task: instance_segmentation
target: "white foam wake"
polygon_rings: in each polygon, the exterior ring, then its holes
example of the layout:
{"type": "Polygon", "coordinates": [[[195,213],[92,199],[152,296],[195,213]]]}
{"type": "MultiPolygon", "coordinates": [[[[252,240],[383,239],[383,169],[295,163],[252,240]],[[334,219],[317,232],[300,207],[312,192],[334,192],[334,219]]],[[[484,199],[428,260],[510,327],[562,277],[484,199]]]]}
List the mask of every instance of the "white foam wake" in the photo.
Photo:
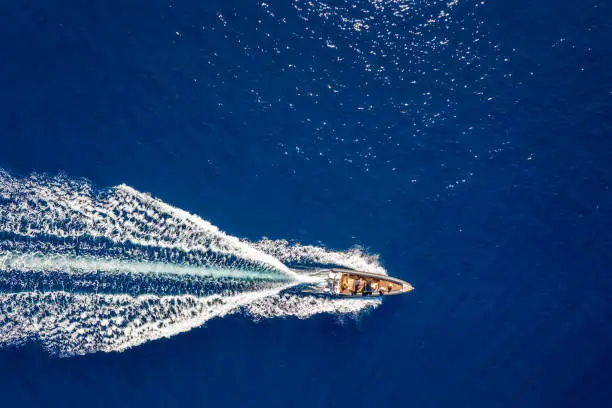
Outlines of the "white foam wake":
{"type": "Polygon", "coordinates": [[[171,206],[125,185],[97,192],[88,183],[61,176],[52,178],[36,174],[24,179],[17,179],[0,170],[0,195],[6,202],[0,208],[1,229],[5,231],[28,237],[47,235],[63,238],[76,238],[81,237],[104,238],[116,243],[131,243],[147,247],[175,249],[186,252],[201,252],[203,262],[208,261],[214,256],[229,256],[238,259],[232,267],[240,267],[250,263],[266,268],[271,268],[291,274],[283,264],[273,257],[260,251],[234,237],[227,235],[211,224],[197,216],[171,206]]]}
{"type": "Polygon", "coordinates": [[[342,252],[272,240],[250,242],[227,235],[205,220],[123,185],[99,191],[83,180],[74,180],[65,176],[51,177],[35,174],[27,178],[16,178],[0,169],[0,346],[36,341],[52,353],[70,355],[101,351],[120,351],[148,341],[177,334],[201,325],[213,318],[241,311],[255,319],[292,316],[304,318],[320,313],[353,315],[381,304],[377,299],[351,300],[309,296],[287,289],[309,279],[291,271],[283,262],[342,266],[381,273],[385,272],[376,258],[357,250],[342,252]]]}
{"type": "Polygon", "coordinates": [[[382,274],[387,274],[387,271],[381,266],[377,255],[369,255],[363,250],[359,248],[354,248],[347,251],[336,251],[308,245],[302,245],[297,243],[291,244],[285,240],[276,240],[264,239],[251,244],[261,251],[273,256],[282,262],[289,263],[303,263],[342,266],[351,269],[382,274]]]}
{"type": "Polygon", "coordinates": [[[101,272],[120,273],[184,275],[215,278],[252,279],[276,281],[291,280],[277,273],[218,267],[202,267],[162,262],[153,262],[135,261],[106,258],[75,256],[68,256],[63,254],[17,253],[0,253],[0,271],[4,270],[35,271],[39,272],[52,271],[61,271],[67,273],[78,273],[101,272]]]}
{"type": "Polygon", "coordinates": [[[174,335],[202,325],[211,318],[220,317],[235,311],[242,305],[263,297],[276,295],[283,287],[264,291],[226,296],[197,297],[188,295],[176,296],[142,296],[136,297],[121,295],[87,294],[74,294],[60,291],[48,293],[13,293],[0,295],[0,342],[7,344],[18,344],[28,340],[37,340],[49,351],[63,356],[99,351],[121,351],[144,342],[174,335]]]}

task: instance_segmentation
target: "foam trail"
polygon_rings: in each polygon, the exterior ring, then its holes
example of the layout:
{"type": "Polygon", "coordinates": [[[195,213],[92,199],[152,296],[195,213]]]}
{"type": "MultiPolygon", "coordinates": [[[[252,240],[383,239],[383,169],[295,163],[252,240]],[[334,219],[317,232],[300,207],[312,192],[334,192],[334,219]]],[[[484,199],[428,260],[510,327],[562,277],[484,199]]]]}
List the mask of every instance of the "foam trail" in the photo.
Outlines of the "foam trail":
{"type": "Polygon", "coordinates": [[[382,300],[375,298],[352,298],[344,299],[310,296],[296,296],[284,293],[278,296],[262,298],[249,303],[244,308],[245,312],[256,319],[279,317],[296,317],[301,319],[305,319],[317,314],[327,313],[348,315],[352,317],[356,317],[365,310],[372,309],[380,305],[382,300]]]}
{"type": "Polygon", "coordinates": [[[302,319],[320,313],[354,315],[380,305],[377,299],[334,299],[305,295],[291,287],[317,278],[293,272],[283,264],[333,265],[384,273],[376,257],[368,256],[362,250],[339,251],[269,240],[251,242],[227,235],[205,220],[124,185],[98,191],[85,181],[34,174],[26,178],[16,178],[0,169],[0,346],[36,341],[51,353],[63,356],[101,351],[121,351],[158,338],[169,337],[202,325],[213,318],[239,312],[256,319],[294,316],[302,319]]]}
{"type": "Polygon", "coordinates": [[[204,277],[250,279],[278,281],[289,280],[289,277],[269,272],[261,272],[238,269],[224,268],[207,268],[185,265],[156,262],[144,262],[86,257],[67,256],[60,254],[43,255],[39,254],[0,254],[0,270],[43,271],[55,271],[60,270],[67,273],[88,272],[106,272],[152,274],[195,275],[204,277]]]}
{"type": "Polygon", "coordinates": [[[342,266],[351,269],[381,274],[387,274],[387,271],[380,265],[378,256],[374,255],[369,255],[360,248],[355,248],[348,251],[335,251],[308,245],[292,244],[285,240],[276,240],[264,239],[251,244],[257,249],[275,257],[282,262],[289,263],[332,265],[342,266]]]}
{"type": "Polygon", "coordinates": [[[60,238],[76,238],[81,237],[104,238],[116,243],[130,243],[147,247],[174,249],[185,252],[195,251],[201,253],[204,260],[209,260],[214,256],[229,256],[238,260],[236,268],[250,263],[266,268],[275,269],[294,276],[282,262],[272,256],[262,252],[232,236],[227,235],[205,220],[162,202],[125,185],[97,192],[86,182],[73,180],[63,176],[52,178],[36,174],[27,179],[16,179],[0,170],[0,196],[6,205],[0,206],[0,217],[3,231],[29,237],[48,235],[60,238]]]}
{"type": "Polygon", "coordinates": [[[237,310],[240,306],[261,298],[278,294],[284,287],[252,293],[246,293],[225,297],[220,296],[196,297],[187,295],[162,297],[153,296],[91,295],[74,294],[65,292],[0,294],[0,339],[2,343],[19,344],[29,340],[37,340],[50,352],[64,356],[100,351],[121,351],[144,342],[172,336],[199,326],[215,317],[222,317],[237,310]],[[36,304],[35,309],[29,306],[36,304]]]}

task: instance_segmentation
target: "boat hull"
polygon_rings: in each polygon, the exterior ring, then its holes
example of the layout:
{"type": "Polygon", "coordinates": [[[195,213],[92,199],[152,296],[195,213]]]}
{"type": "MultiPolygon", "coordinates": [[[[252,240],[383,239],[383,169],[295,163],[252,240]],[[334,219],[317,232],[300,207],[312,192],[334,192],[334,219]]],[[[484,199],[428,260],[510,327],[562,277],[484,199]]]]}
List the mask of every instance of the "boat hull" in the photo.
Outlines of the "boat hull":
{"type": "Polygon", "coordinates": [[[311,269],[303,268],[294,271],[297,273],[307,273],[311,276],[321,278],[321,280],[315,284],[307,285],[304,291],[310,293],[319,293],[333,295],[343,297],[366,297],[371,296],[376,297],[394,295],[408,292],[414,289],[412,285],[400,279],[394,278],[386,275],[340,268],[311,269]]]}

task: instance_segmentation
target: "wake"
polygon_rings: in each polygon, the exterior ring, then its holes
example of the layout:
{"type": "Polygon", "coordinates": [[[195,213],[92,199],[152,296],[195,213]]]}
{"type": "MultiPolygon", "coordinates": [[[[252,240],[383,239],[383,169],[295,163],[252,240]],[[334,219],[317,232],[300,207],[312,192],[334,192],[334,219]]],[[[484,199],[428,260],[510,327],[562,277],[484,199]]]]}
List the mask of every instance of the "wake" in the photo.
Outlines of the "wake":
{"type": "Polygon", "coordinates": [[[202,325],[212,318],[241,313],[254,319],[295,316],[302,319],[321,313],[355,315],[380,303],[378,299],[337,299],[303,295],[293,288],[313,278],[295,273],[285,265],[334,265],[374,272],[385,273],[376,256],[369,256],[357,249],[344,252],[266,239],[252,243],[226,234],[205,220],[124,185],[98,191],[86,181],[72,179],[62,175],[54,177],[36,174],[26,178],[16,178],[0,169],[0,346],[17,345],[33,340],[53,354],[65,356],[101,351],[121,351],[148,341],[172,336],[202,325]]]}

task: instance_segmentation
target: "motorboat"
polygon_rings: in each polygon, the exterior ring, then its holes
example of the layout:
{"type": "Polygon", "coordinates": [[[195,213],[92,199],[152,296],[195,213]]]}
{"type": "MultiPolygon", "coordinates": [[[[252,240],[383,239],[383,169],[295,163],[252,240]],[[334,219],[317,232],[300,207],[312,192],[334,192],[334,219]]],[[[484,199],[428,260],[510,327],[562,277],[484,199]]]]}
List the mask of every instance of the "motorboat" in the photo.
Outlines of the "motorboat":
{"type": "Polygon", "coordinates": [[[311,278],[312,282],[308,282],[304,287],[303,291],[311,293],[316,293],[350,297],[371,296],[384,296],[395,295],[408,292],[414,289],[412,285],[404,281],[387,275],[341,268],[292,268],[295,273],[300,274],[306,274],[311,278]]]}

